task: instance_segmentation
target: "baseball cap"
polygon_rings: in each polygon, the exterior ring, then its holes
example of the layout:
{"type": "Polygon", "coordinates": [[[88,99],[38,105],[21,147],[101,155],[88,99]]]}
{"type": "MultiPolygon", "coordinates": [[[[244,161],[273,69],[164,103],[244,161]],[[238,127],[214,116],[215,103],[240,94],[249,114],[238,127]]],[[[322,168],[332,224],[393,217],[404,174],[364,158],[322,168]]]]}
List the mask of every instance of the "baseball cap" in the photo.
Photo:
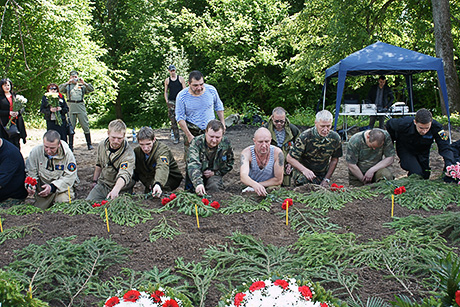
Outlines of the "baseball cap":
{"type": "Polygon", "coordinates": [[[176,67],[173,65],[169,65],[168,69],[169,71],[174,70],[176,70],[176,67]]]}
{"type": "Polygon", "coordinates": [[[73,75],[78,76],[78,72],[74,70],[73,69],[70,73],[70,76],[75,76],[73,75]]]}

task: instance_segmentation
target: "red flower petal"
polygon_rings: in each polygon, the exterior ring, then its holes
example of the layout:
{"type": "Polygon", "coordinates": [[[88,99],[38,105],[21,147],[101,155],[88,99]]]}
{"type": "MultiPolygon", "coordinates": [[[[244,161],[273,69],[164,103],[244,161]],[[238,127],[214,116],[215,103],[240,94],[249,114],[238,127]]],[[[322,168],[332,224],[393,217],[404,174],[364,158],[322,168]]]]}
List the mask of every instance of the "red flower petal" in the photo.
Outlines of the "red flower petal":
{"type": "Polygon", "coordinates": [[[209,205],[215,209],[219,209],[220,208],[220,204],[216,201],[214,201],[209,205]]]}
{"type": "Polygon", "coordinates": [[[162,306],[163,307],[179,307],[178,303],[173,299],[169,299],[171,300],[167,300],[162,306]]]}
{"type": "Polygon", "coordinates": [[[266,285],[265,284],[263,281],[257,281],[255,282],[251,285],[249,289],[251,292],[261,289],[265,288],[266,285]]]}
{"type": "Polygon", "coordinates": [[[279,286],[280,286],[284,289],[287,289],[289,285],[287,281],[280,279],[276,280],[274,283],[274,285],[279,286]]]}
{"type": "Polygon", "coordinates": [[[400,189],[401,193],[405,193],[406,192],[406,188],[403,186],[401,186],[400,189]]]}
{"type": "Polygon", "coordinates": [[[107,300],[104,306],[107,307],[112,307],[118,304],[120,301],[118,297],[111,297],[111,298],[107,300]]]}
{"type": "Polygon", "coordinates": [[[172,200],[169,198],[164,198],[161,200],[161,204],[164,205],[165,205],[170,201],[172,200]]]}
{"type": "Polygon", "coordinates": [[[236,306],[240,306],[241,302],[243,301],[245,296],[247,295],[243,293],[237,293],[235,296],[234,301],[234,305],[236,306]]]}
{"type": "Polygon", "coordinates": [[[209,200],[205,198],[203,198],[202,201],[204,205],[209,205],[209,200]]]}
{"type": "Polygon", "coordinates": [[[101,205],[104,205],[109,202],[106,200],[102,200],[101,203],[101,205]]]}
{"type": "Polygon", "coordinates": [[[307,286],[300,286],[298,289],[301,294],[308,300],[312,298],[312,293],[309,287],[307,286]]]}
{"type": "Polygon", "coordinates": [[[176,198],[177,197],[176,194],[172,193],[169,198],[171,199],[169,200],[172,200],[176,198]]]}
{"type": "Polygon", "coordinates": [[[455,293],[455,300],[458,306],[460,306],[460,290],[457,290],[455,293]]]}
{"type": "Polygon", "coordinates": [[[126,292],[123,298],[125,302],[136,302],[138,299],[140,295],[140,292],[136,290],[129,290],[131,291],[126,292]]]}
{"type": "Polygon", "coordinates": [[[327,303],[322,303],[321,302],[320,307],[328,307],[327,303]]]}

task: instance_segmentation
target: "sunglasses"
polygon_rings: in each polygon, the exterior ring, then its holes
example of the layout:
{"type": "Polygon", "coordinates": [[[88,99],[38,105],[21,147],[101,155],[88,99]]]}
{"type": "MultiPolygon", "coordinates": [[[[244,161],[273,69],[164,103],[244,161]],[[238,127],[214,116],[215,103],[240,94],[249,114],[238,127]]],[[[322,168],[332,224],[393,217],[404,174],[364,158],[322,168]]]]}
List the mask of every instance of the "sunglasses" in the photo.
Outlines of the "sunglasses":
{"type": "Polygon", "coordinates": [[[285,122],[285,120],[274,120],[274,123],[279,124],[284,124],[285,122]]]}
{"type": "Polygon", "coordinates": [[[55,87],[50,87],[50,90],[57,90],[59,88],[55,87]]]}

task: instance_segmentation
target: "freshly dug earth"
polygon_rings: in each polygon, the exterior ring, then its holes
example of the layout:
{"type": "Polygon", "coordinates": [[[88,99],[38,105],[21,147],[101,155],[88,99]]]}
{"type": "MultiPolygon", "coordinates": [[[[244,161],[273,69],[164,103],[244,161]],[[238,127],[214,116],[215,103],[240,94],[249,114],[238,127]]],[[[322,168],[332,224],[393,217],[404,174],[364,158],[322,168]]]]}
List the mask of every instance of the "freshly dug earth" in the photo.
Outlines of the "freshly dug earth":
{"type": "MultiPolygon", "coordinates": [[[[103,281],[107,280],[123,268],[128,268],[138,271],[149,270],[156,266],[161,270],[169,267],[174,271],[175,258],[182,257],[185,263],[193,261],[200,262],[205,248],[230,242],[228,238],[236,231],[253,236],[267,244],[278,246],[287,246],[296,242],[299,236],[275,214],[281,211],[281,204],[273,204],[270,212],[258,211],[252,213],[227,215],[215,214],[207,218],[200,218],[200,229],[196,227],[195,217],[168,211],[162,214],[168,221],[175,221],[181,234],[172,240],[160,239],[153,243],[149,242],[149,233],[158,223],[161,215],[152,220],[134,227],[111,225],[108,234],[105,223],[96,215],[84,215],[70,216],[60,213],[31,214],[24,216],[13,216],[1,214],[4,228],[33,223],[37,224],[42,233],[35,232],[33,236],[8,241],[1,245],[0,268],[13,261],[13,251],[21,249],[32,243],[40,245],[53,238],[77,235],[76,243],[80,243],[94,236],[109,238],[132,251],[127,262],[118,264],[100,276],[103,281]]],[[[359,241],[380,239],[395,232],[382,225],[391,221],[390,212],[391,203],[386,199],[378,197],[370,200],[357,201],[346,205],[342,210],[329,212],[330,221],[341,226],[340,232],[352,232],[358,236],[359,241]]],[[[252,143],[252,137],[256,128],[251,126],[237,125],[228,129],[226,133],[232,143],[235,153],[235,168],[223,178],[227,188],[224,192],[212,196],[213,200],[221,201],[229,198],[233,195],[241,195],[241,191],[244,187],[239,181],[239,163],[241,150],[252,143]]],[[[397,294],[406,294],[397,280],[384,278],[384,273],[368,269],[362,277],[362,286],[355,294],[365,299],[369,296],[377,296],[389,301],[397,294]]],[[[88,151],[81,131],[77,131],[75,151],[80,182],[76,190],[77,199],[84,199],[89,192],[95,164],[96,150],[88,151]]],[[[183,159],[183,143],[174,145],[169,138],[169,129],[156,130],[157,139],[171,148],[182,170],[185,166],[183,159]]],[[[348,187],[348,176],[345,158],[339,159],[339,164],[331,181],[348,187]]],[[[44,130],[29,130],[30,140],[21,150],[26,158],[31,148],[41,142],[44,130]]],[[[401,217],[411,215],[426,216],[443,213],[438,211],[409,210],[395,205],[395,216],[401,217]]],[[[431,155],[431,166],[434,171],[433,176],[439,176],[444,162],[434,150],[431,155]]],[[[207,297],[206,306],[216,306],[221,293],[212,287],[207,297]]],[[[93,142],[97,143],[106,137],[106,131],[92,131],[93,142]]],[[[393,165],[393,170],[397,177],[405,176],[405,172],[400,169],[397,158],[393,165]]],[[[161,208],[160,200],[145,200],[149,208],[161,208]]],[[[86,299],[88,306],[95,304],[96,300],[90,297],[86,299]]],[[[143,187],[138,183],[135,189],[138,193],[142,193],[143,187]]],[[[333,290],[334,285],[322,285],[333,290]]],[[[452,210],[458,211],[458,207],[453,206],[452,210]]],[[[346,148],[344,144],[344,155],[346,148]]]]}

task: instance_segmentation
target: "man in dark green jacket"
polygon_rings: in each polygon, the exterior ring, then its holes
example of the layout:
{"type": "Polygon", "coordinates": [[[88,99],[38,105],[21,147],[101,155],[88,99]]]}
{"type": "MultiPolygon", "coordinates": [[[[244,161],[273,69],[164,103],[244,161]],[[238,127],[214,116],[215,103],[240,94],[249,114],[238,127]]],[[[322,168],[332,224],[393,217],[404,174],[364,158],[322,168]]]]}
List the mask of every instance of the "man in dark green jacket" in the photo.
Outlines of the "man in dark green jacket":
{"type": "Polygon", "coordinates": [[[163,191],[171,191],[177,188],[180,184],[183,178],[178,166],[171,151],[166,145],[161,143],[156,140],[153,129],[146,127],[142,127],[138,133],[138,140],[139,146],[134,149],[135,156],[136,160],[134,174],[134,180],[139,180],[145,185],[145,193],[152,192],[153,197],[160,197],[163,191]]]}
{"type": "MultiPolygon", "coordinates": [[[[270,131],[272,140],[271,144],[280,148],[284,154],[285,162],[288,153],[294,144],[296,139],[299,134],[299,129],[295,125],[290,123],[286,116],[286,111],[281,107],[276,107],[272,112],[272,116],[270,117],[268,123],[264,126],[270,131]]],[[[290,186],[292,167],[290,163],[285,163],[284,176],[282,186],[290,186]]]]}

